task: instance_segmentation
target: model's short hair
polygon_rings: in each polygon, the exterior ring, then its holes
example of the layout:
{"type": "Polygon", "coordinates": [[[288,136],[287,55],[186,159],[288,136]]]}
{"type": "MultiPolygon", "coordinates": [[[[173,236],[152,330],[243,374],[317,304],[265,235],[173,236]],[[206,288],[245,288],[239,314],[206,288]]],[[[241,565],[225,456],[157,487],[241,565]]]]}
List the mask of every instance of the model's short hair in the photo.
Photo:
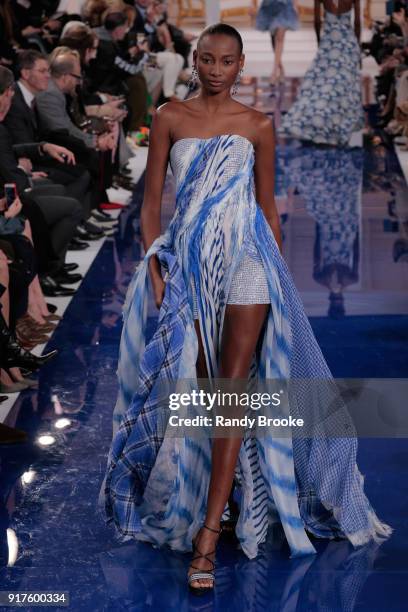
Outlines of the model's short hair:
{"type": "Polygon", "coordinates": [[[0,66],[0,95],[2,95],[8,88],[14,84],[14,76],[11,70],[3,66],[0,66]]]}
{"type": "Polygon", "coordinates": [[[37,50],[32,49],[28,49],[23,51],[19,54],[18,61],[18,68],[20,73],[24,69],[32,69],[38,60],[43,60],[48,61],[47,56],[37,50]]]}
{"type": "Polygon", "coordinates": [[[209,26],[204,29],[201,33],[197,42],[197,49],[202,39],[206,36],[217,35],[225,35],[229,36],[233,38],[237,41],[239,48],[239,53],[242,54],[243,48],[243,43],[242,38],[240,34],[237,29],[230,25],[225,23],[220,22],[209,26]]]}

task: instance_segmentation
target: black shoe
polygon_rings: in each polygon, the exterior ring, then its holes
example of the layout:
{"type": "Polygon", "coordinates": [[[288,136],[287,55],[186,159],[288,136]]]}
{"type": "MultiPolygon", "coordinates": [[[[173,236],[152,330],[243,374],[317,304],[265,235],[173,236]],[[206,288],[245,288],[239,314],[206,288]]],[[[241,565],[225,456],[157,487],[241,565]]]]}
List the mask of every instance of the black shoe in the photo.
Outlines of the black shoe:
{"type": "Polygon", "coordinates": [[[52,279],[58,284],[75,284],[82,280],[83,276],[78,273],[71,273],[67,271],[62,268],[52,275],[52,279]]]}
{"type": "Polygon", "coordinates": [[[14,367],[22,368],[33,371],[39,368],[57,355],[58,351],[54,350],[47,354],[38,357],[27,351],[20,345],[15,337],[8,328],[4,319],[0,313],[0,368],[7,370],[14,367]]]}
{"type": "Polygon", "coordinates": [[[98,212],[94,210],[91,214],[92,223],[96,224],[94,225],[100,224],[102,224],[97,227],[99,227],[103,230],[105,229],[105,225],[109,226],[118,224],[118,220],[117,220],[112,217],[108,216],[109,217],[103,216],[98,212]]]}
{"type": "Polygon", "coordinates": [[[105,219],[105,220],[110,222],[115,220],[114,218],[110,216],[107,212],[103,210],[98,208],[99,209],[95,209],[92,214],[97,214],[97,217],[95,218],[105,219]]]}
{"type": "Polygon", "coordinates": [[[40,279],[40,284],[43,292],[45,296],[52,297],[63,297],[72,296],[75,292],[75,290],[67,287],[65,287],[56,282],[53,278],[49,276],[45,276],[40,279]]]}
{"type": "Polygon", "coordinates": [[[68,272],[72,272],[78,269],[79,265],[75,263],[64,263],[63,266],[64,271],[68,272]]]}
{"type": "Polygon", "coordinates": [[[84,228],[86,232],[93,234],[97,234],[101,236],[102,238],[103,234],[103,230],[95,224],[91,223],[93,222],[88,220],[83,223],[82,227],[84,228]]]}
{"type": "Polygon", "coordinates": [[[76,237],[80,239],[81,240],[89,241],[93,241],[101,239],[103,235],[103,233],[101,234],[91,233],[85,230],[83,227],[79,226],[76,231],[76,237]]]}
{"type": "Polygon", "coordinates": [[[82,241],[77,238],[72,238],[69,244],[68,249],[68,250],[73,251],[81,251],[89,247],[90,245],[86,242],[82,241]]]}
{"type": "Polygon", "coordinates": [[[121,188],[126,190],[128,191],[132,191],[136,184],[129,178],[118,175],[114,177],[113,178],[113,187],[117,188],[121,188]]]}

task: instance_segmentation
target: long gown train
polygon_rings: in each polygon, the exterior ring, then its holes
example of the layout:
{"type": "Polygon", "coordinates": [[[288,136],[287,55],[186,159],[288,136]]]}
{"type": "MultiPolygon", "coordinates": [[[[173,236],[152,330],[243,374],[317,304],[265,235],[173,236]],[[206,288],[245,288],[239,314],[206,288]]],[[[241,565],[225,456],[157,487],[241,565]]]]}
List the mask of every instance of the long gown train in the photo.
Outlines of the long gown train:
{"type": "MultiPolygon", "coordinates": [[[[166,232],[155,241],[138,268],[128,293],[118,366],[119,394],[114,416],[115,433],[109,457],[105,486],[105,507],[108,520],[113,521],[120,534],[182,551],[191,550],[191,541],[204,519],[211,466],[211,442],[210,438],[161,436],[159,397],[165,381],[181,379],[195,380],[198,345],[193,316],[195,300],[209,375],[216,378],[225,309],[231,280],[244,254],[245,241],[249,237],[256,246],[266,274],[271,305],[256,366],[256,376],[259,381],[270,379],[331,380],[331,375],[314,336],[298,295],[270,228],[255,198],[253,171],[254,149],[251,141],[240,135],[222,135],[207,139],[185,138],[176,142],[169,153],[177,187],[176,211],[166,232]],[[167,282],[156,331],[146,343],[146,320],[148,293],[148,260],[155,253],[167,271],[167,282]]],[[[364,493],[362,477],[356,465],[357,439],[343,435],[348,422],[347,412],[341,409],[330,417],[330,435],[278,438],[270,432],[255,438],[246,432],[240,450],[236,476],[241,488],[239,520],[235,531],[248,558],[254,558],[272,520],[280,520],[293,556],[316,552],[305,531],[320,537],[346,536],[355,546],[388,536],[392,530],[377,518],[364,493]]],[[[308,420],[310,414],[308,390],[290,411],[308,420]]],[[[317,419],[320,435],[325,425],[317,419]]]]}

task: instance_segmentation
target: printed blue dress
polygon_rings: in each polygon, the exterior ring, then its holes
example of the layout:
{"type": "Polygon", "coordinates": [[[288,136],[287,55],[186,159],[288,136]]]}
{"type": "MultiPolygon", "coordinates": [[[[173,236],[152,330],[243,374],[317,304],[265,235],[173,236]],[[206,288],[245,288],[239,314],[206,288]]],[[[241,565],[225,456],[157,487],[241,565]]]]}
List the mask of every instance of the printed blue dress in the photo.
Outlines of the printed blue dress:
{"type": "Polygon", "coordinates": [[[351,24],[351,11],[338,16],[326,11],[320,44],[316,57],[305,75],[296,100],[284,118],[279,133],[284,136],[310,141],[315,143],[344,146],[348,144],[352,133],[364,127],[364,119],[361,96],[360,49],[351,24]]]}
{"type": "Polygon", "coordinates": [[[273,34],[278,28],[283,28],[289,30],[297,30],[300,26],[298,15],[292,0],[263,0],[256,17],[255,28],[260,31],[269,31],[273,34]]]}
{"type": "MultiPolygon", "coordinates": [[[[216,377],[225,310],[236,272],[248,254],[247,242],[257,251],[255,260],[260,261],[266,278],[270,307],[254,374],[260,380],[278,378],[307,379],[332,379],[313,334],[299,297],[262,210],[256,203],[253,172],[255,153],[252,143],[241,135],[220,135],[208,139],[184,138],[174,144],[169,155],[177,187],[175,212],[166,232],[155,241],[140,264],[128,292],[118,367],[119,393],[114,415],[115,432],[109,456],[104,488],[106,517],[114,523],[120,534],[181,551],[191,550],[191,541],[204,520],[211,467],[211,440],[207,437],[178,437],[160,434],[159,398],[163,383],[169,380],[196,380],[197,338],[194,325],[194,309],[197,313],[210,378],[216,377]],[[154,335],[146,341],[148,289],[148,260],[155,253],[167,270],[165,294],[154,335]]],[[[356,546],[388,536],[392,530],[377,518],[363,491],[363,479],[356,465],[357,440],[353,437],[323,436],[319,421],[319,437],[277,438],[267,431],[259,438],[246,432],[241,446],[236,474],[240,489],[240,513],[236,530],[242,549],[249,558],[255,557],[272,521],[281,521],[293,557],[316,552],[306,531],[320,537],[346,537],[356,546]]],[[[292,413],[308,418],[308,398],[289,408],[292,413]]],[[[329,415],[333,432],[348,419],[344,411],[329,415]]]]}

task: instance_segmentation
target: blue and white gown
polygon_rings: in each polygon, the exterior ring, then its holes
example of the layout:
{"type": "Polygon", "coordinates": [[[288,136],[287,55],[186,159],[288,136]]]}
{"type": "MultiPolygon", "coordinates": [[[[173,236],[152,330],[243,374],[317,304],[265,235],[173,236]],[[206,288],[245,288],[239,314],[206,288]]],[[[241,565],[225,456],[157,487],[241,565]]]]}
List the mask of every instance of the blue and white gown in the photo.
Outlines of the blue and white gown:
{"type": "MultiPolygon", "coordinates": [[[[198,316],[209,375],[216,378],[225,309],[238,271],[248,256],[262,266],[269,296],[270,309],[256,366],[258,380],[278,378],[331,379],[331,375],[315,339],[299,297],[267,221],[255,198],[253,169],[255,152],[251,142],[241,135],[220,135],[208,139],[183,138],[171,147],[170,160],[177,188],[175,213],[166,232],[155,241],[138,267],[127,297],[118,369],[119,394],[114,416],[116,432],[111,446],[105,483],[105,508],[108,521],[113,521],[120,534],[182,551],[191,550],[191,541],[204,520],[211,466],[211,442],[209,438],[160,436],[159,398],[165,381],[183,379],[195,380],[198,343],[194,325],[194,310],[198,316]],[[155,253],[167,270],[167,282],[156,331],[146,342],[146,319],[148,295],[148,260],[155,253]]],[[[237,477],[241,489],[239,518],[236,530],[242,549],[249,558],[254,558],[273,518],[280,520],[293,556],[316,552],[305,530],[321,537],[345,536],[356,546],[388,536],[392,530],[377,518],[363,491],[363,479],[356,465],[356,441],[354,437],[276,438],[267,432],[261,437],[252,437],[246,431],[239,455],[237,477]]],[[[292,409],[307,418],[308,406],[300,403],[292,409]]],[[[344,425],[345,416],[341,411],[336,414],[344,425]]]]}
{"type": "Polygon", "coordinates": [[[351,24],[351,10],[338,16],[326,11],[324,24],[318,52],[311,66],[305,75],[295,102],[283,119],[279,132],[283,136],[305,140],[320,144],[338,145],[343,146],[347,145],[353,132],[364,128],[364,117],[362,105],[360,65],[360,49],[351,24]]]}

